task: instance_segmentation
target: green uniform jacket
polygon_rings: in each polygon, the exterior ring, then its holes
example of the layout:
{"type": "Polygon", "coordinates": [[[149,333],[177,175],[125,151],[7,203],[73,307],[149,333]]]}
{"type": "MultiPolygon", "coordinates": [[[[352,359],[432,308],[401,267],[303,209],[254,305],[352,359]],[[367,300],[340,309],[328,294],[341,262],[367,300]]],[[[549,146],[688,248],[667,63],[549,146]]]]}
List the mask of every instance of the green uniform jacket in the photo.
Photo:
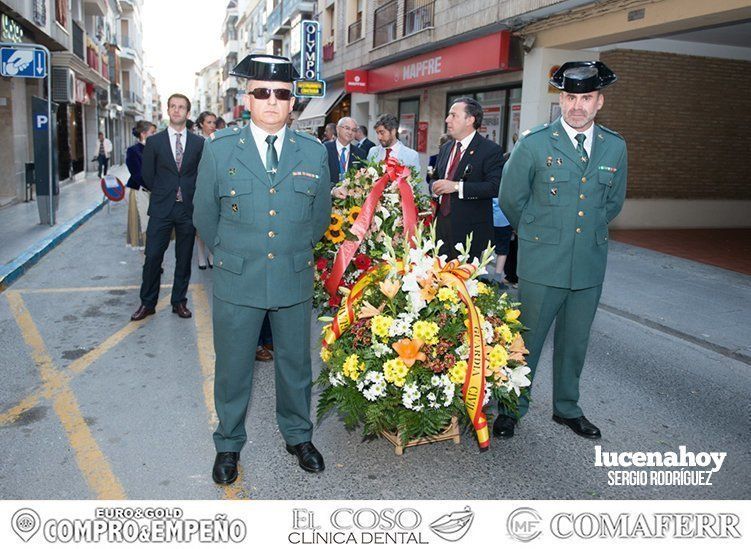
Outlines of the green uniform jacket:
{"type": "Polygon", "coordinates": [[[504,168],[499,195],[500,207],[516,231],[519,239],[518,276],[532,282],[560,288],[581,289],[603,284],[608,247],[608,225],[620,212],[626,195],[627,165],[626,143],[620,135],[600,125],[595,125],[589,162],[583,162],[558,119],[553,124],[537,127],[525,133],[516,145],[504,168]]]}
{"type": "Polygon", "coordinates": [[[312,298],[313,274],[313,248],[330,224],[331,199],[328,160],[325,148],[314,138],[306,134],[287,129],[276,175],[272,181],[266,172],[249,127],[223,129],[206,141],[197,176],[193,221],[198,233],[214,254],[214,295],[221,300],[235,304],[267,309],[290,306],[312,298]]]}

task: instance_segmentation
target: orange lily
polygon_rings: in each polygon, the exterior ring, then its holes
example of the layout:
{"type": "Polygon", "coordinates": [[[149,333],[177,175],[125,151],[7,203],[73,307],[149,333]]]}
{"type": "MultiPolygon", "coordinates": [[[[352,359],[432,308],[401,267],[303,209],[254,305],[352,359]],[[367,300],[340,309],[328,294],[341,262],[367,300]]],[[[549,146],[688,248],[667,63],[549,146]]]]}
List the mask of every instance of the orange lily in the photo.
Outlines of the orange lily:
{"type": "Polygon", "coordinates": [[[525,346],[522,336],[517,333],[515,338],[512,342],[509,347],[509,360],[513,360],[522,364],[526,364],[525,354],[529,354],[528,350],[525,346]]]}
{"type": "Polygon", "coordinates": [[[401,287],[401,282],[392,279],[390,280],[385,280],[379,283],[380,291],[390,299],[392,299],[397,294],[401,287]]]}
{"type": "Polygon", "coordinates": [[[424,343],[421,339],[412,339],[404,338],[392,344],[392,346],[398,354],[400,359],[410,368],[417,361],[425,361],[427,358],[425,353],[421,352],[420,349],[424,343]]]}
{"type": "Polygon", "coordinates": [[[371,318],[380,314],[383,310],[385,306],[385,303],[381,304],[381,306],[376,308],[375,306],[371,304],[367,301],[363,301],[360,309],[358,315],[359,320],[371,318]]]}

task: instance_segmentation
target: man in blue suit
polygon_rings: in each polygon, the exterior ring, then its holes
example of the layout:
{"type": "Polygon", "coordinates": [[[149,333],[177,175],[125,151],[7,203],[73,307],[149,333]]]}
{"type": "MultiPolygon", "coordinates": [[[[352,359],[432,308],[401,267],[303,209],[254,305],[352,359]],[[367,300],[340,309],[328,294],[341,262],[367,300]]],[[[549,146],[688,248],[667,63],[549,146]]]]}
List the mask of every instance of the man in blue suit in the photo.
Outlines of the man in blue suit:
{"type": "Polygon", "coordinates": [[[176,261],[171,301],[173,312],[183,319],[193,316],[187,306],[187,293],[191,272],[191,262],[196,230],[192,222],[193,208],[193,196],[195,192],[197,171],[203,149],[204,139],[187,130],[186,123],[191,107],[189,99],[181,94],[174,94],[168,98],[169,125],[167,129],[148,138],[143,152],[142,165],[143,186],[151,192],[150,203],[148,211],[149,219],[140,294],[141,306],[130,318],[134,321],[139,321],[154,313],[159,293],[162,260],[174,229],[175,235],[175,253],[176,261]]]}
{"type": "Polygon", "coordinates": [[[336,185],[343,179],[345,174],[355,165],[366,158],[366,153],[354,144],[353,140],[358,127],[354,119],[347,117],[342,117],[337,124],[337,134],[336,139],[323,143],[327,150],[329,164],[330,178],[332,186],[336,185]]]}

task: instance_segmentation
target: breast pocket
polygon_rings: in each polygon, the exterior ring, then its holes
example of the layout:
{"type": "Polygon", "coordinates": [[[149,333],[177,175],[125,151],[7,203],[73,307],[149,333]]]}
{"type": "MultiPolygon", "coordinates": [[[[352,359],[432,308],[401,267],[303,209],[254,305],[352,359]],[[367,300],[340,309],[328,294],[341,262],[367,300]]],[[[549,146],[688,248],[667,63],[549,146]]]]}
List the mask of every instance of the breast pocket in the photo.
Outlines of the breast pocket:
{"type": "Polygon", "coordinates": [[[613,174],[609,172],[604,171],[600,171],[598,175],[598,187],[601,195],[599,198],[599,203],[602,207],[606,204],[607,198],[611,189],[613,185],[613,174]]]}
{"type": "Polygon", "coordinates": [[[249,180],[238,180],[230,182],[221,182],[219,188],[219,196],[221,205],[220,216],[225,219],[235,222],[242,223],[252,223],[254,215],[252,197],[252,182],[249,180]]]}
{"type": "Polygon", "coordinates": [[[536,190],[541,203],[553,206],[563,206],[570,205],[574,198],[576,189],[573,189],[570,180],[570,171],[562,169],[554,169],[552,170],[545,170],[538,174],[536,182],[536,190]]]}
{"type": "Polygon", "coordinates": [[[294,177],[293,185],[294,189],[293,197],[294,203],[293,207],[297,214],[296,219],[300,221],[307,221],[311,219],[313,202],[318,188],[318,181],[314,179],[302,176],[294,177]]]}

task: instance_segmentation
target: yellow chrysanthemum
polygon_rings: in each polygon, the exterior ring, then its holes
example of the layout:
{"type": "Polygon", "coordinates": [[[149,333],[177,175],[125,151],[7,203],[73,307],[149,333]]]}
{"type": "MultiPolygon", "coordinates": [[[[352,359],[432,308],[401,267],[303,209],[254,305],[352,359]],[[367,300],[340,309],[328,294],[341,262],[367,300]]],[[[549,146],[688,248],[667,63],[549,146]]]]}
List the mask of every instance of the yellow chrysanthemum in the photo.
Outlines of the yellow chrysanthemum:
{"type": "Polygon", "coordinates": [[[512,322],[517,321],[521,314],[520,310],[516,309],[507,309],[505,312],[505,318],[506,322],[512,322]]]}
{"type": "Polygon", "coordinates": [[[513,335],[510,328],[505,323],[501,326],[495,328],[496,335],[500,338],[503,343],[510,343],[513,338],[513,335]]]}
{"type": "Polygon", "coordinates": [[[339,213],[331,212],[331,219],[329,229],[331,231],[341,229],[343,222],[343,218],[339,213]]]}
{"type": "Polygon", "coordinates": [[[387,338],[388,336],[389,330],[394,321],[392,317],[385,315],[379,315],[372,318],[371,323],[371,328],[372,334],[376,337],[387,338]]]}
{"type": "Polygon", "coordinates": [[[331,353],[328,349],[327,347],[322,347],[320,353],[321,360],[325,363],[328,363],[331,357],[331,353]]]}
{"type": "Polygon", "coordinates": [[[386,361],[383,367],[384,376],[387,382],[392,383],[398,387],[402,387],[404,385],[409,369],[401,359],[397,358],[386,361]]]}
{"type": "Polygon", "coordinates": [[[455,384],[462,384],[464,383],[468,366],[467,361],[461,360],[456,363],[452,368],[450,368],[448,373],[450,381],[455,384]]]}
{"type": "Polygon", "coordinates": [[[353,206],[349,211],[348,220],[350,224],[354,224],[361,210],[361,207],[357,206],[353,206]]]}
{"type": "Polygon", "coordinates": [[[364,371],[365,366],[360,360],[357,354],[351,354],[345,361],[343,365],[342,370],[343,374],[353,380],[357,380],[359,377],[361,371],[364,371]]]}
{"type": "Polygon", "coordinates": [[[437,335],[440,327],[434,322],[424,321],[421,320],[414,323],[413,328],[413,337],[420,340],[429,345],[434,345],[438,343],[438,339],[437,335]]]}
{"type": "Polygon", "coordinates": [[[437,296],[439,301],[451,303],[458,303],[460,299],[456,291],[452,288],[446,287],[442,287],[438,292],[437,296]]]}
{"type": "Polygon", "coordinates": [[[490,289],[488,285],[482,282],[478,282],[477,287],[477,291],[479,295],[492,294],[492,290],[490,289]]]}
{"type": "Polygon", "coordinates": [[[326,231],[325,236],[328,240],[335,244],[336,244],[345,240],[345,236],[343,231],[339,229],[333,230],[330,229],[326,231]]]}
{"type": "Polygon", "coordinates": [[[492,348],[488,355],[488,358],[491,369],[496,370],[506,365],[508,360],[508,354],[505,348],[501,345],[497,345],[492,348]]]}

